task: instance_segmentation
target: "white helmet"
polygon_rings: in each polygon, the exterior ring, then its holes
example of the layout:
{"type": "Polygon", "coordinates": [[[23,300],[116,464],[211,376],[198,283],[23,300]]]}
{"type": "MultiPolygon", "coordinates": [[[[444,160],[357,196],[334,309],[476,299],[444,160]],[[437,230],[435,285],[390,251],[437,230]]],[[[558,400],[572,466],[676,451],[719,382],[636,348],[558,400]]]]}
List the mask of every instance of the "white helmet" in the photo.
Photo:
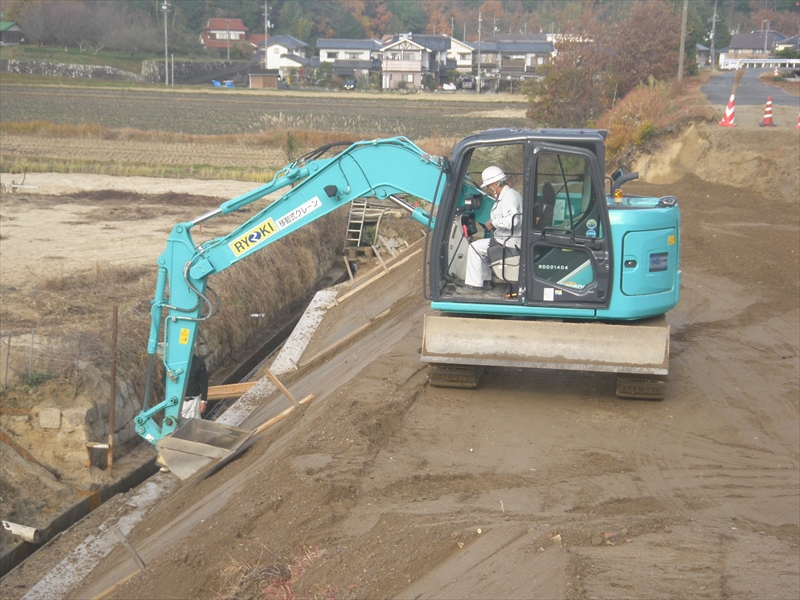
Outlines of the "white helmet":
{"type": "Polygon", "coordinates": [[[485,189],[488,185],[506,180],[506,176],[500,168],[496,166],[490,166],[485,169],[482,173],[482,183],[481,187],[485,189]]]}

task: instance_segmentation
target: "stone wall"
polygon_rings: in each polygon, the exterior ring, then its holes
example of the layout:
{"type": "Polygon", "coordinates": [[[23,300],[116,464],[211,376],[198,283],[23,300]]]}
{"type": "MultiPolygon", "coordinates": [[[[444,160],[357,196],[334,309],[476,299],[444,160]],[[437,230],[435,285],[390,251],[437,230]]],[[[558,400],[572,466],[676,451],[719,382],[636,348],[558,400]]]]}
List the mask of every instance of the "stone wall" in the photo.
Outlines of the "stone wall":
{"type": "MultiPolygon", "coordinates": [[[[150,83],[164,83],[165,60],[142,60],[142,73],[138,74],[108,66],[73,64],[28,60],[7,59],[0,61],[0,72],[75,78],[89,78],[150,83]]],[[[174,77],[174,82],[178,84],[198,84],[208,82],[212,79],[233,79],[238,77],[243,84],[250,63],[246,61],[177,61],[169,64],[170,78],[174,77]]]]}
{"type": "Polygon", "coordinates": [[[7,59],[0,61],[0,71],[12,73],[50,76],[80,78],[93,78],[111,80],[146,82],[147,80],[140,75],[108,66],[58,63],[28,60],[7,59]]]}
{"type": "MultiPolygon", "coordinates": [[[[170,61],[170,78],[174,77],[174,82],[178,84],[198,84],[208,82],[212,79],[231,79],[236,75],[247,70],[249,63],[245,61],[176,61],[173,65],[170,61]]],[[[164,82],[165,78],[164,74],[165,60],[144,60],[142,64],[142,75],[146,81],[155,82],[164,82]]]]}

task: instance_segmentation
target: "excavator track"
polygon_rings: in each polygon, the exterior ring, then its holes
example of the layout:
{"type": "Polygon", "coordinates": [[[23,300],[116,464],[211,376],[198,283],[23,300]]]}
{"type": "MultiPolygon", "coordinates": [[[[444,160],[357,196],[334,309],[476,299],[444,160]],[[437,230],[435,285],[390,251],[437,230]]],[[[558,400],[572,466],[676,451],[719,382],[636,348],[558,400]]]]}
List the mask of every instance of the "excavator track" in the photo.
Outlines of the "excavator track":
{"type": "Polygon", "coordinates": [[[485,369],[483,366],[463,365],[433,364],[428,364],[428,377],[430,385],[437,387],[468,389],[474,389],[478,387],[480,380],[485,369]]]}
{"type": "Polygon", "coordinates": [[[659,401],[665,399],[667,388],[667,382],[665,377],[655,376],[647,376],[631,374],[619,374],[617,377],[617,384],[616,393],[617,397],[629,399],[648,400],[659,401]]]}

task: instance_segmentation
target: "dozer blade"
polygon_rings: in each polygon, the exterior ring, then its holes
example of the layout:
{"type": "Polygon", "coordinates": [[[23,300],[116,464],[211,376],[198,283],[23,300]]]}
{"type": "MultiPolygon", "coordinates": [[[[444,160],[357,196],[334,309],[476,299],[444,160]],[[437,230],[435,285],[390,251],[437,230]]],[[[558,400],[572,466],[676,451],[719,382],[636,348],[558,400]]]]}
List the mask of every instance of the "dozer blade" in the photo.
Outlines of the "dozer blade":
{"type": "Polygon", "coordinates": [[[226,460],[233,457],[238,449],[254,434],[254,430],[244,429],[199,419],[189,419],[170,435],[159,440],[156,445],[167,468],[181,479],[185,480],[226,460]]]}
{"type": "Polygon", "coordinates": [[[584,323],[490,318],[473,318],[426,315],[421,356],[423,362],[441,365],[474,365],[594,371],[651,375],[667,375],[669,354],[669,328],[663,316],[631,324],[584,323]]]}

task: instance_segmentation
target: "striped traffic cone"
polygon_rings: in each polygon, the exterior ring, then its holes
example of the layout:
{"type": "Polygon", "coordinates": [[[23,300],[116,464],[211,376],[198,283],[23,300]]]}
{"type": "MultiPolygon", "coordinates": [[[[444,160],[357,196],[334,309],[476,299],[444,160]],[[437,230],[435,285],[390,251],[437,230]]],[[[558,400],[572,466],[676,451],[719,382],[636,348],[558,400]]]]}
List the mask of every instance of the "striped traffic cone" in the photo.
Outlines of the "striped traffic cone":
{"type": "Polygon", "coordinates": [[[772,112],[772,98],[769,96],[766,105],[763,120],[759,124],[759,126],[764,127],[773,127],[777,126],[773,123],[772,112]]]}
{"type": "Polygon", "coordinates": [[[796,129],[800,129],[800,114],[798,117],[798,120],[796,125],[796,129]]]}
{"type": "Polygon", "coordinates": [[[728,103],[723,120],[718,123],[718,125],[726,127],[735,127],[735,105],[734,94],[732,94],[728,103]]]}
{"type": "Polygon", "coordinates": [[[776,66],[773,73],[774,77],[778,77],[780,74],[778,66],[776,66]]]}

